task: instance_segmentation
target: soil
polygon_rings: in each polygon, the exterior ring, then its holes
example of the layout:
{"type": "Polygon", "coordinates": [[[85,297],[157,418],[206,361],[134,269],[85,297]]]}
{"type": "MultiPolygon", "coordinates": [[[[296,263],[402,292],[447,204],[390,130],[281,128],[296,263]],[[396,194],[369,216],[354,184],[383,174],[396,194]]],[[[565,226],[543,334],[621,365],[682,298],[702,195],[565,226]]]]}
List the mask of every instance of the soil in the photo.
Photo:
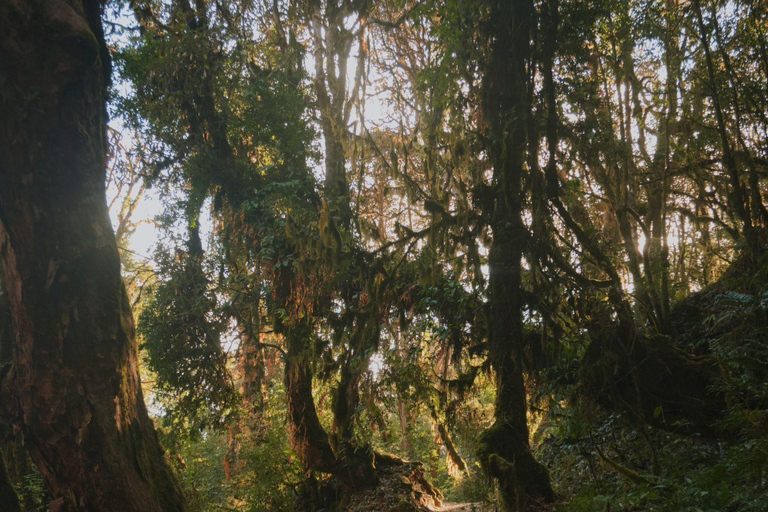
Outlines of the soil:
{"type": "Polygon", "coordinates": [[[445,503],[439,508],[435,509],[435,512],[492,512],[492,508],[488,504],[482,503],[445,503]]]}

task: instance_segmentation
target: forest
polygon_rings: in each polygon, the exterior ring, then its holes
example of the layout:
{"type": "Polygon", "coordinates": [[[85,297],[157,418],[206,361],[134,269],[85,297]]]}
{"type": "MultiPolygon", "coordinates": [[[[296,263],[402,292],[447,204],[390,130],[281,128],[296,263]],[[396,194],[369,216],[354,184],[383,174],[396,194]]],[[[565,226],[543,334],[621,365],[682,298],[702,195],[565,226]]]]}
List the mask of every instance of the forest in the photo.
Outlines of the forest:
{"type": "Polygon", "coordinates": [[[768,1],[747,0],[0,0],[0,512],[215,512],[768,511],[768,1]]]}

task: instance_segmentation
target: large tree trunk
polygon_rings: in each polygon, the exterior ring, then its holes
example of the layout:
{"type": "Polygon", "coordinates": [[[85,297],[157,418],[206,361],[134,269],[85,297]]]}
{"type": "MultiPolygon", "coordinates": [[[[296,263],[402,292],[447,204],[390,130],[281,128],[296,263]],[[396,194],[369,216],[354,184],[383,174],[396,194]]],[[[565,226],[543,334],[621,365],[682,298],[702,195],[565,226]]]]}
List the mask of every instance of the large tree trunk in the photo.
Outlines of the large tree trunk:
{"type": "Polygon", "coordinates": [[[548,471],[535,460],[530,450],[527,417],[527,405],[522,366],[523,345],[524,341],[522,320],[523,296],[521,285],[521,250],[525,243],[525,229],[519,216],[515,226],[508,230],[496,223],[490,255],[489,300],[490,312],[489,357],[495,375],[496,395],[494,425],[482,434],[480,452],[481,462],[490,475],[498,481],[501,492],[508,510],[529,510],[538,501],[553,501],[554,497],[549,481],[548,471]],[[516,235],[510,234],[511,230],[517,231],[516,235]]]}
{"type": "Polygon", "coordinates": [[[288,399],[288,409],[291,439],[293,447],[307,469],[330,473],[336,470],[337,463],[327,433],[320,423],[315,406],[312,391],[312,370],[308,347],[312,328],[305,322],[300,322],[298,325],[287,327],[284,332],[286,340],[287,351],[285,359],[285,382],[288,399]]]}
{"type": "Polygon", "coordinates": [[[4,459],[3,453],[0,450],[0,503],[3,507],[3,511],[8,512],[22,512],[21,505],[9,476],[4,459]]]}
{"type": "Polygon", "coordinates": [[[181,492],[167,464],[142,399],[132,315],[120,276],[119,257],[105,202],[105,85],[109,72],[109,60],[103,40],[98,1],[3,2],[0,7],[0,135],[0,254],[12,312],[13,366],[2,383],[4,403],[54,497],[51,510],[114,511],[183,511],[181,492]]]}
{"type": "Polygon", "coordinates": [[[532,55],[530,35],[533,4],[531,0],[492,0],[487,36],[491,42],[490,51],[483,78],[483,112],[488,132],[488,151],[493,168],[495,199],[491,225],[493,237],[489,255],[489,358],[495,374],[496,396],[494,425],[483,433],[479,455],[486,470],[498,483],[508,510],[530,510],[536,502],[550,501],[554,498],[546,469],[535,461],[529,447],[526,395],[523,376],[522,359],[524,345],[523,326],[524,291],[522,285],[522,259],[529,236],[523,220],[522,187],[527,137],[526,128],[531,111],[529,91],[531,85],[527,67],[532,55]]]}

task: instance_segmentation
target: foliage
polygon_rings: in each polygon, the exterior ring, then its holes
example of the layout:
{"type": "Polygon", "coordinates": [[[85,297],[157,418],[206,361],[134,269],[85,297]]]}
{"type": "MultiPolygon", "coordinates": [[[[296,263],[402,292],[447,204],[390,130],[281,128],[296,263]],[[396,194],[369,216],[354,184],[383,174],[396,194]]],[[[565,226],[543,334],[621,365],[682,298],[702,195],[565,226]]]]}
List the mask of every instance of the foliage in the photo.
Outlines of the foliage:
{"type": "MultiPolygon", "coordinates": [[[[763,304],[763,284],[757,284],[759,293],[755,295],[725,289],[726,285],[739,289],[745,282],[760,283],[754,276],[763,273],[765,261],[734,275],[691,299],[701,311],[714,311],[709,315],[693,316],[694,321],[703,316],[702,325],[691,331],[699,337],[694,346],[708,347],[721,366],[724,377],[713,385],[727,398],[728,408],[719,428],[729,436],[721,440],[682,436],[639,425],[625,417],[585,414],[582,408],[550,409],[539,453],[548,463],[560,492],[574,498],[561,506],[561,510],[595,510],[609,507],[613,510],[703,511],[716,510],[765,510],[768,504],[765,498],[766,438],[765,419],[766,415],[765,372],[768,367],[764,356],[766,320],[763,304]],[[620,464],[620,469],[607,463],[603,454],[620,464]]],[[[680,311],[689,311],[683,303],[680,311]]]]}
{"type": "MultiPolygon", "coordinates": [[[[145,2],[131,3],[137,27],[121,35],[114,55],[122,81],[113,107],[141,140],[136,152],[148,184],[166,192],[166,242],[155,257],[157,277],[139,321],[148,367],[157,376],[154,390],[177,451],[187,463],[178,468],[198,510],[222,506],[243,510],[285,510],[297,494],[321,494],[326,472],[342,478],[377,451],[423,461],[428,476],[456,500],[491,499],[493,485],[478,467],[478,437],[498,421],[527,417],[532,430],[530,444],[547,464],[568,509],[760,509],[760,488],[738,464],[757,469],[764,462],[766,421],[766,273],[759,261],[768,215],[765,207],[766,57],[764,6],[749,3],[616,1],[522,2],[507,13],[502,2],[452,0],[360,2],[145,2]],[[695,382],[717,422],[706,430],[723,436],[719,445],[681,432],[696,433],[690,416],[669,421],[646,377],[681,371],[681,382],[695,382]],[[602,370],[610,385],[596,391],[586,385],[589,369],[602,370]],[[510,32],[503,13],[522,19],[528,33],[510,32]],[[694,366],[707,369],[705,384],[682,374],[694,366]],[[512,383],[520,388],[521,400],[498,400],[512,383]],[[266,350],[281,354],[280,363],[265,361],[266,350]],[[468,464],[463,475],[449,446],[468,464]],[[514,360],[513,376],[501,373],[514,360]]],[[[682,387],[662,390],[667,404],[690,399],[682,387]]]]}
{"type": "Polygon", "coordinates": [[[191,510],[195,512],[216,511],[224,508],[248,512],[267,512],[295,510],[297,498],[302,489],[302,471],[284,433],[286,419],[283,413],[284,391],[279,383],[273,383],[264,409],[258,416],[244,415],[230,422],[228,430],[206,431],[203,435],[192,438],[179,437],[170,446],[174,453],[175,467],[183,487],[191,510]],[[253,430],[247,427],[255,423],[257,427],[253,430]]]}
{"type": "MultiPolygon", "coordinates": [[[[760,447],[753,442],[739,442],[726,447],[721,444],[698,440],[675,438],[666,438],[660,448],[660,462],[665,471],[659,478],[648,477],[646,482],[634,483],[601,466],[595,455],[589,465],[582,456],[568,448],[569,455],[561,455],[561,461],[554,466],[556,470],[553,474],[570,473],[568,480],[560,479],[560,492],[574,497],[557,509],[572,511],[602,510],[609,508],[614,510],[683,511],[763,510],[768,504],[765,498],[764,483],[754,478],[754,470],[760,466],[749,451],[760,447]]],[[[643,450],[633,451],[630,444],[620,445],[626,457],[626,463],[649,470],[647,459],[643,460],[643,450]]]]}
{"type": "Polygon", "coordinates": [[[138,330],[143,340],[141,347],[146,351],[148,365],[156,376],[155,391],[161,398],[165,413],[165,418],[175,430],[203,429],[223,423],[232,412],[237,398],[227,364],[227,356],[221,345],[221,336],[225,326],[222,318],[216,318],[216,299],[208,290],[208,279],[200,263],[179,252],[175,258],[168,254],[157,253],[156,260],[163,274],[171,277],[153,285],[150,292],[152,297],[141,313],[138,330]]]}

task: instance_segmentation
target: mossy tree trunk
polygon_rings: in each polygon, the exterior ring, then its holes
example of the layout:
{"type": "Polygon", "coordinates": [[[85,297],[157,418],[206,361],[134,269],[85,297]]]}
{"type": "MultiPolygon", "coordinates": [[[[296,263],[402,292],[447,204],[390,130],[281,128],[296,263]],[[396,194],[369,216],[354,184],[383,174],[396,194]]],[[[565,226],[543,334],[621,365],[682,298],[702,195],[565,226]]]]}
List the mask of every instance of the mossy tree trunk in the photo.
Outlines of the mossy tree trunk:
{"type": "Polygon", "coordinates": [[[286,340],[285,375],[285,382],[288,398],[288,409],[291,439],[293,447],[307,469],[330,473],[336,470],[337,462],[329,441],[328,435],[320,422],[314,402],[312,391],[313,376],[310,353],[311,326],[305,321],[298,321],[296,325],[286,326],[283,332],[286,340]]]}
{"type": "Polygon", "coordinates": [[[275,332],[284,336],[286,345],[285,364],[285,383],[288,401],[289,430],[292,447],[308,471],[317,471],[334,475],[348,487],[353,489],[371,486],[378,482],[372,453],[368,454],[363,450],[356,451],[343,442],[332,445],[330,437],[322,425],[315,406],[313,394],[313,373],[312,348],[313,326],[308,312],[292,293],[303,286],[291,268],[284,267],[276,278],[278,285],[276,292],[277,303],[286,305],[287,315],[275,317],[275,332]]]}
{"type": "Polygon", "coordinates": [[[4,459],[3,453],[0,451],[0,504],[2,504],[4,512],[22,512],[21,505],[18,497],[9,476],[4,459]]]}
{"type": "MultiPolygon", "coordinates": [[[[364,73],[366,53],[363,37],[365,32],[347,26],[352,17],[365,18],[369,7],[365,1],[360,3],[331,0],[311,4],[309,14],[315,67],[314,86],[316,105],[325,146],[325,176],[323,184],[323,197],[328,210],[327,226],[323,229],[327,236],[326,243],[331,250],[331,266],[336,273],[349,272],[350,264],[355,275],[355,263],[351,263],[349,248],[356,243],[353,234],[356,223],[353,213],[347,172],[349,165],[349,127],[353,110],[360,100],[359,95],[364,73]],[[347,71],[352,63],[356,67],[351,85],[347,71]],[[357,60],[352,62],[354,42],[358,43],[357,60]]],[[[354,436],[354,421],[360,402],[359,384],[367,367],[371,347],[375,345],[378,335],[370,336],[367,327],[368,318],[348,310],[359,308],[360,286],[349,276],[337,277],[340,281],[340,288],[334,295],[344,302],[346,310],[333,328],[335,332],[347,345],[344,357],[340,359],[339,382],[333,393],[333,425],[329,441],[337,460],[334,474],[353,487],[363,487],[376,484],[377,480],[371,449],[354,436]]],[[[311,379],[311,367],[304,370],[311,379]]]]}
{"type": "Polygon", "coordinates": [[[12,367],[2,382],[3,404],[45,480],[54,499],[50,506],[53,511],[182,511],[181,491],[164,459],[163,452],[144,404],[140,384],[132,314],[120,275],[120,260],[105,201],[105,94],[110,68],[100,20],[100,3],[96,1],[71,2],[43,1],[30,2],[3,2],[0,6],[0,148],[0,254],[12,315],[12,367]]]}
{"type": "Polygon", "coordinates": [[[377,479],[372,454],[367,454],[364,450],[356,451],[350,446],[338,442],[336,448],[332,447],[328,434],[320,423],[312,393],[312,367],[310,357],[309,343],[311,336],[311,328],[305,321],[296,326],[291,327],[286,333],[287,354],[285,359],[286,387],[288,395],[289,419],[292,446],[307,469],[332,474],[339,478],[346,486],[352,489],[368,487],[376,483],[377,479]]]}
{"type": "Polygon", "coordinates": [[[482,435],[480,455],[484,467],[499,485],[508,510],[529,510],[537,502],[553,500],[553,494],[546,469],[535,461],[529,447],[526,394],[523,375],[522,358],[524,345],[523,320],[525,297],[522,281],[522,260],[530,237],[523,220],[523,183],[528,137],[526,129],[531,111],[531,81],[528,67],[532,59],[531,34],[533,2],[529,0],[495,0],[490,2],[490,15],[487,28],[490,47],[483,77],[483,115],[486,125],[488,152],[493,169],[494,205],[491,215],[492,242],[489,255],[489,356],[496,384],[495,423],[482,435]]]}

